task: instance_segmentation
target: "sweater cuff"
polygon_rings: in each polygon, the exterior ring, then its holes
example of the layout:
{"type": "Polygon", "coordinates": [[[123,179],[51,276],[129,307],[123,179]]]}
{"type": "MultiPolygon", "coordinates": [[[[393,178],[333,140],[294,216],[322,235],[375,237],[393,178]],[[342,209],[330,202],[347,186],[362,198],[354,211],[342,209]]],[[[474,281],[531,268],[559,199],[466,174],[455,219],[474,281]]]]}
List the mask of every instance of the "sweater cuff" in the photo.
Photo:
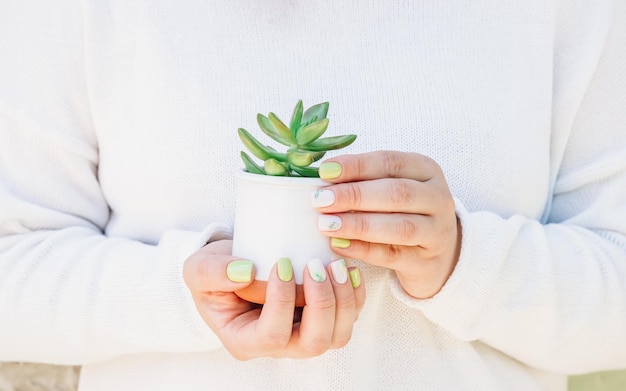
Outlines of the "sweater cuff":
{"type": "Polygon", "coordinates": [[[474,340],[478,338],[478,331],[473,327],[476,323],[471,320],[480,317],[482,312],[486,310],[486,301],[497,279],[497,254],[503,249],[497,248],[498,244],[503,242],[500,237],[506,235],[501,231],[502,226],[500,218],[492,214],[479,212],[469,213],[460,200],[454,198],[455,207],[462,229],[462,239],[460,255],[456,267],[441,290],[434,297],[427,299],[417,299],[412,297],[405,292],[398,280],[395,276],[390,283],[390,288],[394,296],[401,302],[410,307],[421,311],[428,319],[452,332],[459,338],[465,340],[474,340]]]}
{"type": "Polygon", "coordinates": [[[219,224],[211,224],[201,232],[193,232],[178,230],[167,231],[161,239],[158,246],[159,254],[162,258],[161,265],[169,265],[164,277],[165,281],[160,292],[158,301],[162,311],[170,315],[159,319],[162,334],[158,345],[161,350],[176,352],[190,352],[207,350],[223,346],[218,338],[206,324],[198,312],[191,294],[183,279],[183,264],[188,257],[210,242],[232,237],[229,227],[219,224]]]}

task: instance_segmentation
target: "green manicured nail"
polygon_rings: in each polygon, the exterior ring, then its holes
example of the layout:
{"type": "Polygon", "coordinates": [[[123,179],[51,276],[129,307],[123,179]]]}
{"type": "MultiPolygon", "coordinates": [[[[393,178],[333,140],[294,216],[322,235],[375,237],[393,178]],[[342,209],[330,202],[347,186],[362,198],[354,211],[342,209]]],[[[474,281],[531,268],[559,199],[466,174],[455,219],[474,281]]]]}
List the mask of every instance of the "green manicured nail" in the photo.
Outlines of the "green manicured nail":
{"type": "Polygon", "coordinates": [[[361,275],[359,269],[356,268],[349,271],[349,277],[352,285],[355,289],[359,287],[361,284],[361,275]]]}
{"type": "Polygon", "coordinates": [[[339,177],[342,173],[342,168],[340,164],[335,162],[325,162],[320,165],[319,170],[319,175],[321,179],[333,179],[339,177]]]}
{"type": "Polygon", "coordinates": [[[280,258],[277,263],[278,276],[281,281],[286,282],[291,281],[293,277],[293,269],[291,261],[289,258],[280,258]]]}
{"type": "Polygon", "coordinates": [[[230,262],[227,266],[227,271],[226,269],[228,279],[234,282],[249,282],[252,278],[253,262],[248,260],[236,260],[230,262]]]}
{"type": "Polygon", "coordinates": [[[337,248],[344,249],[349,247],[351,243],[349,239],[347,239],[334,237],[332,238],[331,239],[331,246],[337,248]]]}

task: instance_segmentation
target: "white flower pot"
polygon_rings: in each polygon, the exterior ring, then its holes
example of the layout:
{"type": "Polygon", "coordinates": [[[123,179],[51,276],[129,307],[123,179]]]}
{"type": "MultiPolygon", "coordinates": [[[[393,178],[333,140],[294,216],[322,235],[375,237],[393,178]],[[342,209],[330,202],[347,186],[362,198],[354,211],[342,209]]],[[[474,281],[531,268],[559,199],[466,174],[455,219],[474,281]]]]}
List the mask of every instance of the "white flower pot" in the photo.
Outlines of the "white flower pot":
{"type": "Polygon", "coordinates": [[[250,288],[236,292],[241,297],[250,301],[263,303],[265,296],[265,284],[274,265],[280,257],[291,258],[298,294],[297,304],[303,305],[302,283],[304,270],[308,261],[317,257],[327,264],[335,257],[330,249],[329,240],[318,231],[318,213],[311,205],[311,195],[319,188],[328,184],[318,178],[284,177],[266,176],[240,171],[237,174],[237,188],[236,211],[233,244],[233,255],[255,262],[256,280],[250,288]]]}

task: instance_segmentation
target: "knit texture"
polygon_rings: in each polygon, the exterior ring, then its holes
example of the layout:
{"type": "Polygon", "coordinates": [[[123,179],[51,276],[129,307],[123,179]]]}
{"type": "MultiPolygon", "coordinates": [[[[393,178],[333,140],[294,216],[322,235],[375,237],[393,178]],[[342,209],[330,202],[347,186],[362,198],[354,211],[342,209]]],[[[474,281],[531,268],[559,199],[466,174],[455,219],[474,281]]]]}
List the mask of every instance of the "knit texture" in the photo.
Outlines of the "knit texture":
{"type": "Polygon", "coordinates": [[[4,0],[0,17],[0,360],[83,365],[81,390],[268,389],[566,390],[565,374],[622,368],[626,365],[626,9],[625,1],[370,1],[232,0],[171,2],[159,0],[127,2],[4,0]],[[330,101],[330,135],[358,133],[349,153],[386,149],[419,152],[441,164],[455,199],[463,231],[461,259],[441,292],[428,301],[407,297],[392,272],[354,261],[362,270],[368,297],[348,346],[309,360],[234,360],[200,318],[182,279],[182,263],[209,240],[230,236],[234,217],[235,171],[241,166],[236,128],[256,129],[255,114],[273,111],[286,118],[298,98],[308,105],[330,101]]]}

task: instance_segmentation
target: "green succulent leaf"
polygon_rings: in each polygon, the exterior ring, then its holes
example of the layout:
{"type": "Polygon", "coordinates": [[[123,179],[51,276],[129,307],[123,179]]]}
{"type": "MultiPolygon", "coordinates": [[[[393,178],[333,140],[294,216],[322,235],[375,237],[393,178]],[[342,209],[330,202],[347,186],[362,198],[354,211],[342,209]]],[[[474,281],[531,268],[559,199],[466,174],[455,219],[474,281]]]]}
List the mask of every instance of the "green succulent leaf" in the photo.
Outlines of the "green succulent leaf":
{"type": "Polygon", "coordinates": [[[319,139],[307,145],[306,149],[310,151],[325,151],[338,149],[343,148],[349,145],[354,142],[357,136],[353,134],[348,135],[338,136],[323,138],[319,139]]]}
{"type": "Polygon", "coordinates": [[[294,109],[290,122],[290,126],[289,126],[293,134],[297,134],[297,132],[301,125],[301,122],[303,114],[303,105],[302,100],[299,100],[294,109]]]}
{"type": "Polygon", "coordinates": [[[308,166],[313,163],[313,154],[310,152],[306,152],[294,151],[287,153],[287,159],[289,163],[294,166],[300,167],[304,167],[308,166]]]}
{"type": "Polygon", "coordinates": [[[317,152],[313,152],[312,155],[313,157],[313,161],[316,162],[320,160],[321,158],[325,156],[326,152],[327,151],[319,151],[317,152]]]}
{"type": "Polygon", "coordinates": [[[269,119],[264,115],[259,113],[257,116],[257,121],[259,126],[264,133],[274,140],[284,145],[289,146],[291,145],[288,139],[283,138],[276,130],[269,119]]]}
{"type": "Polygon", "coordinates": [[[297,143],[294,135],[288,127],[273,113],[269,113],[268,117],[270,122],[276,131],[277,134],[283,139],[289,142],[288,146],[297,143]]]}
{"type": "Polygon", "coordinates": [[[328,102],[317,104],[304,110],[302,100],[299,100],[293,110],[288,127],[272,111],[266,116],[258,113],[257,121],[262,131],[269,137],[275,141],[286,146],[286,152],[279,152],[271,146],[263,144],[243,128],[238,129],[239,138],[251,154],[241,151],[241,157],[248,172],[265,175],[286,176],[319,177],[318,168],[310,166],[324,157],[327,151],[343,148],[355,141],[357,135],[349,135],[321,138],[330,125],[327,117],[329,106],[328,102]],[[265,161],[260,165],[252,160],[251,155],[265,161]]]}
{"type": "Polygon", "coordinates": [[[275,150],[268,148],[261,143],[249,133],[249,132],[242,128],[238,128],[238,134],[241,140],[244,145],[253,155],[262,160],[266,160],[272,158],[283,161],[287,160],[286,159],[286,154],[277,152],[275,150]]]}
{"type": "Polygon", "coordinates": [[[271,158],[264,162],[264,170],[268,175],[279,176],[284,176],[288,174],[287,169],[282,163],[275,159],[271,158]]]}
{"type": "Polygon", "coordinates": [[[301,176],[306,177],[319,177],[318,167],[298,167],[294,166],[293,165],[292,170],[301,176]]]}
{"type": "Polygon", "coordinates": [[[329,122],[328,118],[324,118],[305,127],[301,129],[298,133],[296,137],[297,141],[300,146],[305,146],[310,143],[316,140],[323,135],[323,133],[327,130],[329,122]]]}
{"type": "Polygon", "coordinates": [[[329,106],[329,102],[325,102],[323,103],[317,104],[307,109],[303,114],[301,124],[309,124],[326,118],[328,112],[329,106]]]}
{"type": "Polygon", "coordinates": [[[243,151],[242,150],[240,154],[246,168],[246,169],[249,173],[265,175],[265,171],[250,158],[250,156],[243,151]]]}

